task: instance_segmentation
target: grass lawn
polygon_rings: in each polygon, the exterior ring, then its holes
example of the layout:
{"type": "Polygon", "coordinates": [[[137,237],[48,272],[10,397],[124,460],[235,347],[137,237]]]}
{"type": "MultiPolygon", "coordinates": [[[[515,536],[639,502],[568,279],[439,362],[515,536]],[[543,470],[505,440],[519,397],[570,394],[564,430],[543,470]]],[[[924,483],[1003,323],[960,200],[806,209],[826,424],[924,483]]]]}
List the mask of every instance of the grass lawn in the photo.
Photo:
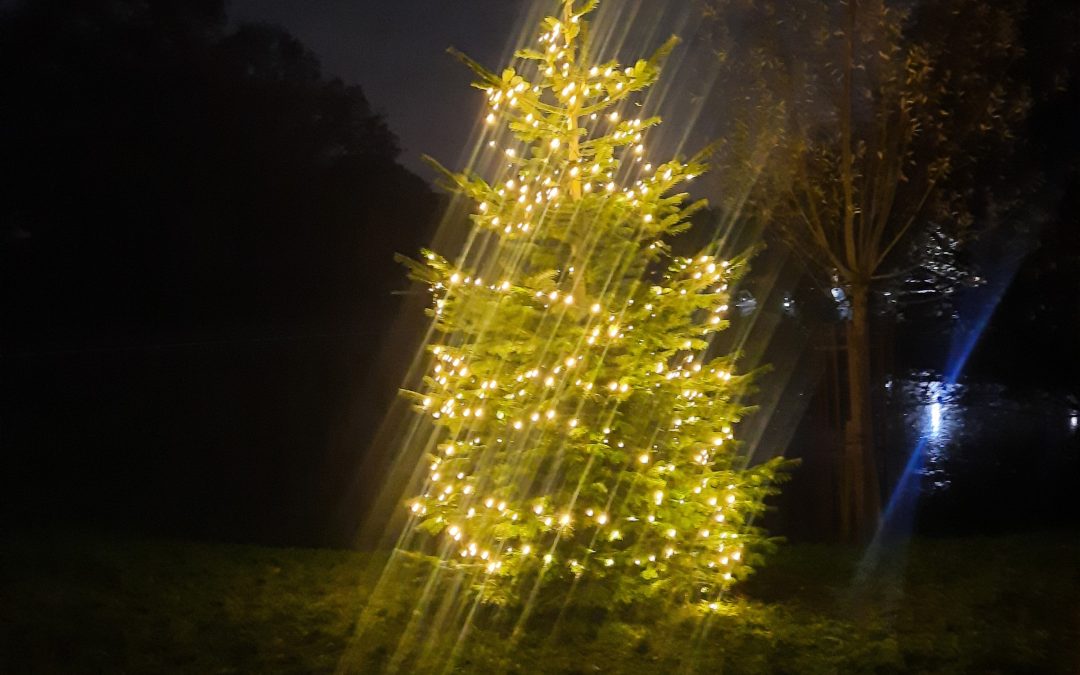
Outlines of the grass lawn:
{"type": "MultiPolygon", "coordinates": [[[[876,574],[854,592],[851,582],[859,557],[851,548],[819,546],[786,546],[744,587],[733,612],[711,618],[702,637],[702,622],[683,616],[660,617],[646,622],[568,615],[554,628],[541,622],[512,647],[501,630],[480,620],[455,668],[459,672],[644,673],[1080,673],[1080,539],[1074,531],[1034,535],[915,541],[899,556],[895,574],[876,574]]],[[[418,585],[407,578],[391,582],[394,593],[376,614],[375,626],[359,642],[351,639],[383,558],[365,553],[64,535],[9,536],[0,552],[0,673],[318,673],[335,671],[351,642],[348,672],[379,672],[390,659],[408,621],[418,585]]],[[[449,643],[455,636],[426,634],[424,641],[449,643]]],[[[427,670],[406,658],[401,673],[427,670]]]]}

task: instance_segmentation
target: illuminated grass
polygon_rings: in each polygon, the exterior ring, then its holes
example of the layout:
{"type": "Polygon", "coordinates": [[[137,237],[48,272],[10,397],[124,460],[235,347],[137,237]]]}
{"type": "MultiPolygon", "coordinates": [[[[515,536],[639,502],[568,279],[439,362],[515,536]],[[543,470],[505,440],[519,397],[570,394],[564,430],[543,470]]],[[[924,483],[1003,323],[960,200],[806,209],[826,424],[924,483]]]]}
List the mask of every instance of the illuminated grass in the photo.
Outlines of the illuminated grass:
{"type": "MultiPolygon", "coordinates": [[[[736,614],[714,617],[703,640],[693,640],[700,624],[684,616],[606,616],[596,610],[540,615],[515,649],[487,615],[479,618],[476,631],[462,651],[456,672],[661,673],[685,671],[739,673],[898,672],[1076,672],[1080,659],[1077,637],[1080,626],[1080,543],[1074,532],[1026,536],[916,541],[907,552],[909,561],[898,579],[882,575],[857,594],[847,584],[858,557],[851,549],[820,546],[788,546],[746,586],[736,614]]],[[[0,563],[0,672],[333,672],[341,662],[375,576],[365,570],[382,568],[383,557],[355,552],[93,538],[20,538],[7,543],[0,563]]],[[[379,672],[393,653],[418,588],[406,578],[393,581],[394,599],[375,610],[378,625],[347,659],[352,671],[379,672]]],[[[414,653],[404,658],[402,673],[423,671],[414,653]]]]}

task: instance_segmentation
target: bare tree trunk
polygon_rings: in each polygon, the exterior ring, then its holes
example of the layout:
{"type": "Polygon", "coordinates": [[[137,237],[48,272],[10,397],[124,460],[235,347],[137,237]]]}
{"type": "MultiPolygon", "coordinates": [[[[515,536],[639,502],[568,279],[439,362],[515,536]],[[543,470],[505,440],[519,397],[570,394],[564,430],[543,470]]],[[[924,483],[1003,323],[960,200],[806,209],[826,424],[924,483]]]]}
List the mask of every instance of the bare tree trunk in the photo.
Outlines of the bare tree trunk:
{"type": "Polygon", "coordinates": [[[866,284],[851,284],[852,317],[848,327],[847,353],[848,375],[849,415],[845,432],[845,450],[841,489],[843,496],[842,502],[849,512],[841,517],[843,539],[853,542],[865,542],[876,529],[880,505],[873,439],[872,394],[869,289],[866,284]]]}

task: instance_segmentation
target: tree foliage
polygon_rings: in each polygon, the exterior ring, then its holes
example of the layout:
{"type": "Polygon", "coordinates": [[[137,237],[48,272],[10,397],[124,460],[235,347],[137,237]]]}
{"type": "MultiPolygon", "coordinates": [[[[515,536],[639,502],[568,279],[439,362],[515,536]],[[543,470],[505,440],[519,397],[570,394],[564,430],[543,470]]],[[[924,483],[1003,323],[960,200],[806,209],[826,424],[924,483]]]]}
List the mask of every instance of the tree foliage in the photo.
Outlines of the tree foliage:
{"type": "Polygon", "coordinates": [[[421,228],[386,227],[392,221],[426,223],[435,201],[422,181],[396,164],[397,141],[359,88],[324,76],[313,53],[282,29],[268,25],[226,26],[223,2],[24,2],[3,18],[1,47],[5,88],[0,148],[15,170],[1,188],[7,274],[23,292],[13,296],[19,342],[63,340],[124,327],[136,332],[178,333],[257,325],[328,329],[387,308],[393,263],[358,265],[366,250],[374,261],[419,243],[421,228]]]}
{"type": "Polygon", "coordinates": [[[636,94],[655,82],[672,40],[650,57],[625,67],[594,55],[583,16],[596,4],[565,2],[561,16],[546,18],[536,48],[519,51],[515,64],[498,74],[472,63],[490,105],[488,124],[508,126],[512,133],[498,175],[447,174],[452,187],[477,204],[471,219],[483,245],[455,264],[432,252],[409,264],[412,276],[431,287],[437,335],[422,390],[408,394],[439,430],[421,492],[408,501],[416,526],[433,536],[431,544],[448,566],[467,572],[489,600],[516,602],[557,579],[601,590],[607,601],[628,602],[648,595],[682,601],[713,601],[736,580],[747,576],[767,540],[756,520],[784,462],[779,459],[749,467],[734,430],[746,410],[750,375],[736,372],[734,355],[711,355],[710,336],[725,327],[731,288],[745,267],[746,259],[722,260],[711,249],[689,258],[671,256],[666,240],[684,229],[702,202],[689,203],[679,187],[705,170],[704,157],[656,162],[646,144],[646,134],[660,119],[629,117],[636,94]]]}
{"type": "Polygon", "coordinates": [[[749,198],[751,211],[780,231],[823,282],[867,283],[888,281],[900,273],[910,278],[917,268],[931,286],[944,291],[962,269],[943,259],[978,230],[993,225],[992,209],[1011,203],[1014,192],[993,180],[1016,140],[1015,130],[1028,111],[1029,96],[1014,72],[1024,52],[1018,37],[1019,3],[933,2],[912,6],[884,1],[787,3],[718,0],[708,3],[724,77],[721,89],[730,106],[730,134],[744,142],[721,154],[719,177],[731,176],[731,198],[749,198]]]}
{"type": "Polygon", "coordinates": [[[159,531],[271,542],[347,545],[354,541],[354,508],[363,486],[357,455],[394,392],[374,393],[364,387],[399,300],[390,293],[402,285],[393,252],[416,249],[425,237],[438,201],[425,182],[396,163],[398,142],[361,89],[326,76],[311,51],[280,27],[227,23],[224,0],[30,0],[0,4],[0,150],[8,170],[0,187],[0,283],[4,446],[13,459],[2,484],[14,511],[41,518],[100,518],[159,531]]]}
{"type": "Polygon", "coordinates": [[[876,292],[891,300],[948,295],[960,282],[976,280],[957,254],[962,243],[996,223],[1016,201],[1016,186],[1006,185],[999,171],[1015,142],[1014,127],[1027,113],[1029,98],[1014,76],[1022,51],[1018,39],[1018,3],[932,2],[911,5],[883,0],[796,3],[711,0],[705,4],[712,16],[723,74],[719,88],[731,104],[726,113],[737,141],[719,163],[721,180],[728,178],[729,210],[747,211],[786,241],[823,286],[847,304],[845,446],[840,465],[840,533],[847,539],[866,539],[874,529],[880,504],[873,429],[873,396],[870,330],[876,292]]]}

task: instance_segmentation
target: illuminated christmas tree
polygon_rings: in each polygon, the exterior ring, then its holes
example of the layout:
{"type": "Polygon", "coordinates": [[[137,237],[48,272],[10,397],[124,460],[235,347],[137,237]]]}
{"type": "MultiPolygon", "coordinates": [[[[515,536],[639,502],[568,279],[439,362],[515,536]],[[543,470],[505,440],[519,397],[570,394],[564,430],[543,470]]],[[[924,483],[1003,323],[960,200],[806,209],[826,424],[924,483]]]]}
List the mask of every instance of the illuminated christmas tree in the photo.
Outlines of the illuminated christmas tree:
{"type": "Polygon", "coordinates": [[[516,64],[497,75],[470,61],[490,105],[485,122],[511,131],[499,175],[448,174],[455,189],[476,203],[472,218],[479,243],[456,264],[428,251],[422,261],[409,261],[412,276],[431,286],[437,335],[422,391],[407,393],[440,431],[421,493],[408,501],[413,527],[424,532],[444,564],[473,574],[476,587],[491,601],[520,601],[552,581],[595,582],[616,602],[662,593],[681,602],[714,603],[733,582],[748,575],[765,538],[753,523],[783,466],[779,459],[749,468],[734,431],[745,407],[748,378],[737,374],[733,357],[710,355],[710,335],[725,328],[730,289],[746,261],[720,259],[708,251],[692,258],[673,257],[665,240],[688,227],[688,217],[705,203],[690,203],[676,188],[705,170],[703,160],[651,162],[645,135],[660,119],[625,117],[637,94],[656,81],[662,61],[676,43],[673,38],[649,58],[626,68],[614,62],[593,63],[585,15],[597,4],[567,1],[560,16],[545,19],[537,48],[518,51],[516,64]]]}

